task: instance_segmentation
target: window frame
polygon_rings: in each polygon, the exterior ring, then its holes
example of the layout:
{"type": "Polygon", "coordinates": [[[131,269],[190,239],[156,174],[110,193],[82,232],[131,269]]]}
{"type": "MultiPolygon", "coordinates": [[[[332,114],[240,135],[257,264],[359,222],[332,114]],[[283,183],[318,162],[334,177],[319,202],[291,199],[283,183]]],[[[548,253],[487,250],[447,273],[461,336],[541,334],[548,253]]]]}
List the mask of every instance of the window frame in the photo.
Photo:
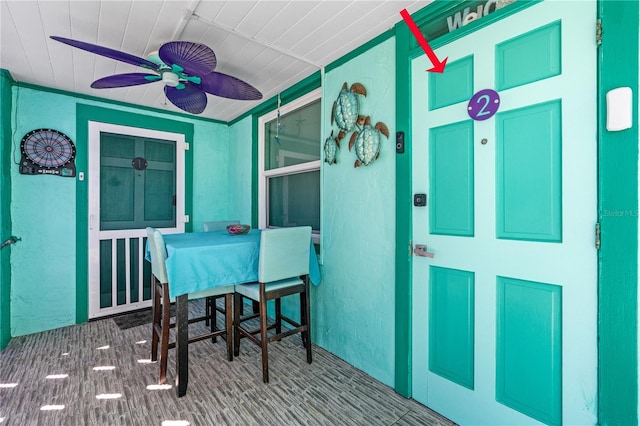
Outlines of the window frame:
{"type": "MultiPolygon", "coordinates": [[[[291,175],[299,173],[316,171],[320,172],[321,166],[321,159],[316,160],[294,165],[265,170],[265,124],[277,118],[278,110],[274,109],[258,118],[258,223],[259,229],[264,229],[268,228],[268,204],[269,196],[267,186],[267,182],[269,178],[291,175]]],[[[318,88],[284,105],[280,105],[280,112],[281,116],[299,109],[316,101],[321,101],[322,89],[318,88]]],[[[319,244],[320,240],[320,232],[316,231],[312,231],[312,236],[315,244],[319,244]]],[[[319,135],[320,141],[320,150],[322,147],[322,135],[319,135]]],[[[321,157],[321,151],[318,155],[321,157]]]]}

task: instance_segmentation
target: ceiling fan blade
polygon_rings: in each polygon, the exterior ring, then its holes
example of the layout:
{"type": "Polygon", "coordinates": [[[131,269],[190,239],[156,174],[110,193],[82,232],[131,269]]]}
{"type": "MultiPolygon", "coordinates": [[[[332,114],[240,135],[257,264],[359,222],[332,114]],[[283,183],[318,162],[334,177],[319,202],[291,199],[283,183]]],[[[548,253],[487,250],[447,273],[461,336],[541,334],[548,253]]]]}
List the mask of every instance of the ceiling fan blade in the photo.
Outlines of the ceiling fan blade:
{"type": "Polygon", "coordinates": [[[112,88],[132,86],[146,84],[161,80],[162,79],[161,75],[141,73],[127,73],[125,74],[120,74],[108,76],[97,80],[92,83],[90,87],[99,89],[108,88],[112,88]]]}
{"type": "Polygon", "coordinates": [[[180,89],[175,87],[165,86],[164,90],[167,97],[174,105],[183,110],[193,114],[199,114],[203,112],[207,104],[207,100],[206,93],[201,90],[197,87],[187,82],[188,83],[184,83],[184,88],[180,89]]]}
{"type": "Polygon", "coordinates": [[[215,71],[201,77],[201,82],[199,87],[206,92],[218,96],[232,99],[247,100],[258,100],[263,98],[261,92],[251,85],[235,77],[215,71]]]}
{"type": "Polygon", "coordinates": [[[50,36],[51,39],[103,56],[134,65],[154,70],[158,70],[158,65],[143,58],[123,52],[109,48],[84,42],[57,36],[50,36]]]}
{"type": "Polygon", "coordinates": [[[216,57],[212,49],[203,44],[183,41],[176,41],[163,44],[159,49],[158,54],[161,60],[166,64],[170,66],[174,64],[180,66],[186,74],[194,76],[201,76],[209,73],[214,70],[217,64],[216,57]]]}

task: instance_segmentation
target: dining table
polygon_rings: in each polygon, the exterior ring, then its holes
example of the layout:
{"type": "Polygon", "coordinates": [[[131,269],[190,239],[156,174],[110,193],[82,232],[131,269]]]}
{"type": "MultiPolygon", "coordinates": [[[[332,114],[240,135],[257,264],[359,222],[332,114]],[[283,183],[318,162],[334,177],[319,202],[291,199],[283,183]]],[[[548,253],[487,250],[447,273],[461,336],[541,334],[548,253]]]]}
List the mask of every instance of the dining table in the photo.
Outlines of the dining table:
{"type": "MultiPolygon", "coordinates": [[[[163,234],[167,252],[166,267],[169,284],[169,297],[176,300],[176,367],[175,390],[178,397],[185,396],[189,377],[188,370],[188,300],[190,294],[217,287],[240,284],[258,281],[258,271],[261,230],[251,229],[247,234],[231,234],[226,231],[200,232],[173,234],[163,234]]],[[[310,239],[309,279],[314,285],[318,285],[321,279],[319,264],[313,241],[310,239]]],[[[147,260],[151,259],[147,247],[147,260]]]]}

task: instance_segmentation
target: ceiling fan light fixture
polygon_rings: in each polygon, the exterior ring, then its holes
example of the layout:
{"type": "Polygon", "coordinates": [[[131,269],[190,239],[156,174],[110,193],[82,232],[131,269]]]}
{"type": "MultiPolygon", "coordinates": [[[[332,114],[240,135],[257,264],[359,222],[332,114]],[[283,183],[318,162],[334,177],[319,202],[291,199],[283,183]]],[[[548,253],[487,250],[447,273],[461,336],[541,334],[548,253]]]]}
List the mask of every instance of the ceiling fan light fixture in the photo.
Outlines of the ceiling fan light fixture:
{"type": "Polygon", "coordinates": [[[162,80],[165,85],[170,87],[174,87],[178,86],[179,82],[179,77],[177,74],[170,72],[164,72],[162,75],[162,80]]]}

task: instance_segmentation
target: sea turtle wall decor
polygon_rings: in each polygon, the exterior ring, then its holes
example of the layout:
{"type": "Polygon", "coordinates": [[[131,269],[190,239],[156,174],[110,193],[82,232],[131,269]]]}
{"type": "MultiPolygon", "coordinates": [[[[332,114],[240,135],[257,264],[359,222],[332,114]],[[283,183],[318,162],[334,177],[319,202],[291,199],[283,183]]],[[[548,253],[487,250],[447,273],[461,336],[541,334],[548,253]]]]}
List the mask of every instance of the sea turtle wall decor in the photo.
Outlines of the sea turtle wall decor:
{"type": "Polygon", "coordinates": [[[366,117],[364,117],[364,124],[360,132],[354,131],[350,139],[349,146],[350,151],[355,145],[355,153],[357,158],[354,164],[354,167],[358,167],[362,165],[368,165],[378,158],[380,150],[381,134],[389,138],[389,131],[387,126],[383,122],[378,122],[373,128],[371,125],[371,120],[369,116],[366,117]]]}
{"type": "MultiPolygon", "coordinates": [[[[340,146],[338,137],[333,137],[333,129],[330,136],[325,141],[324,146],[324,150],[325,156],[324,161],[330,165],[337,163],[337,153],[340,146]]],[[[344,138],[344,132],[340,131],[340,132],[344,138]]]]}
{"type": "Polygon", "coordinates": [[[353,83],[349,88],[346,81],[342,87],[336,100],[333,105],[331,117],[331,123],[335,122],[339,129],[347,133],[353,129],[359,117],[359,104],[357,94],[361,94],[365,97],[367,93],[365,87],[360,83],[353,83]]]}

